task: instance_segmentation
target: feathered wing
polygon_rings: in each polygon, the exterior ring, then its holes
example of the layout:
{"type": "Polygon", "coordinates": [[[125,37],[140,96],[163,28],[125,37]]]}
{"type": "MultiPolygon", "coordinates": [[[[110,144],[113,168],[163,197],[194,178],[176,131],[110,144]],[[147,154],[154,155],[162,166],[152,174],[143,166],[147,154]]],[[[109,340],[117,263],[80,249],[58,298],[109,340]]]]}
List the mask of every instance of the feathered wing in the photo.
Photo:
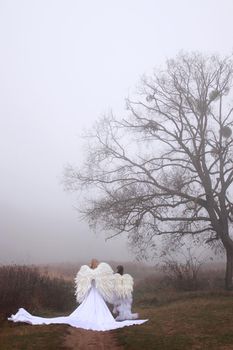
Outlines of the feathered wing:
{"type": "Polygon", "coordinates": [[[115,294],[116,298],[121,299],[129,298],[132,296],[133,288],[133,284],[134,284],[132,276],[128,275],[130,274],[124,274],[122,277],[120,274],[116,273],[114,276],[114,286],[115,294]]]}
{"type": "Polygon", "coordinates": [[[75,281],[75,294],[77,302],[80,303],[84,300],[91,287],[91,285],[93,278],[93,270],[89,266],[85,265],[83,265],[80,269],[76,276],[75,281]]]}
{"type": "Polygon", "coordinates": [[[128,274],[124,274],[122,277],[123,281],[123,294],[125,298],[131,297],[133,292],[133,288],[134,282],[132,276],[128,274]]]}
{"type": "Polygon", "coordinates": [[[95,282],[95,287],[106,301],[111,302],[113,301],[114,287],[114,277],[112,268],[106,263],[100,263],[95,269],[91,269],[89,266],[85,265],[82,266],[76,276],[75,281],[75,290],[76,300],[80,303],[83,301],[90,289],[93,281],[95,282]]]}
{"type": "Polygon", "coordinates": [[[134,284],[132,276],[128,274],[124,274],[123,276],[118,273],[114,275],[115,287],[115,296],[114,307],[113,311],[116,313],[119,313],[115,320],[119,321],[126,320],[126,319],[130,320],[138,318],[138,314],[131,311],[132,303],[133,284],[134,284]]]}
{"type": "Polygon", "coordinates": [[[122,284],[122,275],[118,274],[120,273],[115,273],[114,276],[114,287],[115,301],[118,301],[116,300],[121,299],[122,295],[122,288],[123,290],[122,286],[123,282],[122,284]]]}
{"type": "Polygon", "coordinates": [[[95,278],[94,276],[96,287],[99,292],[106,301],[111,303],[113,299],[114,289],[114,276],[112,268],[106,263],[100,263],[97,268],[93,270],[94,272],[95,278]]]}

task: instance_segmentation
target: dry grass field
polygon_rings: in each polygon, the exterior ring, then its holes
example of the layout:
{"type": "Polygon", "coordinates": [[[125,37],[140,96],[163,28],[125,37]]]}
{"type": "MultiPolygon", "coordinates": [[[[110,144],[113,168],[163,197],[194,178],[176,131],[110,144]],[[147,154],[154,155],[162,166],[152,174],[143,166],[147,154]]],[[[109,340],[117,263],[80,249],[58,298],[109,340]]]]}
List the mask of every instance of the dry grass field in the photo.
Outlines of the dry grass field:
{"type": "MultiPolygon", "coordinates": [[[[141,318],[149,318],[148,322],[140,326],[127,327],[116,331],[96,333],[97,332],[79,330],[65,325],[35,326],[24,324],[14,324],[6,320],[7,308],[0,305],[0,350],[66,350],[71,349],[82,350],[103,349],[154,350],[206,350],[233,350],[233,292],[227,292],[212,283],[210,287],[194,291],[177,291],[159,276],[154,276],[144,278],[136,278],[134,298],[134,311],[139,312],[141,318]]],[[[9,283],[7,292],[3,290],[3,283],[0,289],[0,294],[7,301],[7,293],[10,298],[10,289],[14,287],[14,292],[11,297],[15,295],[15,288],[21,287],[26,282],[19,279],[27,277],[27,281],[36,281],[36,286],[43,281],[45,291],[35,287],[32,294],[32,285],[26,286],[29,290],[28,296],[33,295],[32,300],[26,300],[30,311],[45,316],[63,315],[69,313],[75,305],[72,301],[66,309],[62,302],[66,303],[67,298],[72,298],[72,284],[67,276],[72,274],[67,267],[67,272],[58,269],[56,273],[52,266],[53,276],[47,268],[47,278],[41,280],[40,275],[24,270],[20,277],[20,270],[16,268],[18,279],[17,285],[9,283]],[[57,294],[61,294],[60,300],[57,304],[51,301],[57,294]],[[66,281],[54,278],[55,275],[62,277],[64,273],[66,281]],[[46,290],[50,299],[45,302],[46,290]],[[31,302],[34,308],[29,308],[31,302]]],[[[21,303],[19,296],[14,306],[16,312],[21,303]]],[[[219,281],[219,276],[212,276],[212,281],[219,281]]],[[[137,271],[138,276],[145,275],[144,271],[137,271]]],[[[12,269],[8,274],[13,278],[12,269]]],[[[134,274],[132,265],[130,273],[134,274]]],[[[148,275],[152,272],[148,270],[148,275]]],[[[10,310],[12,306],[8,305],[10,310]]]]}
{"type": "Polygon", "coordinates": [[[143,306],[136,308],[142,318],[150,318],[147,323],[139,327],[133,327],[125,328],[117,332],[119,343],[124,346],[124,349],[131,350],[143,349],[170,350],[186,350],[195,349],[228,350],[233,349],[233,292],[227,292],[205,293],[196,292],[192,293],[174,295],[170,294],[171,300],[168,297],[165,302],[160,304],[152,295],[144,300],[143,306]]]}

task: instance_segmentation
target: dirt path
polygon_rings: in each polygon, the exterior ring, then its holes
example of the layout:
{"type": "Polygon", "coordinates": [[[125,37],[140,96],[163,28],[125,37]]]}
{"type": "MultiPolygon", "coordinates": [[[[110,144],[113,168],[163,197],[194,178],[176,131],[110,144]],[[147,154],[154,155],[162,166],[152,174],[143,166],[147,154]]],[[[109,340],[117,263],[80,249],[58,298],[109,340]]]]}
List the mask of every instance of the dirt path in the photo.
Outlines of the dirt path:
{"type": "Polygon", "coordinates": [[[91,331],[80,329],[70,328],[66,337],[65,342],[65,346],[71,349],[80,350],[123,350],[123,347],[118,345],[113,332],[108,331],[104,332],[91,331]]]}

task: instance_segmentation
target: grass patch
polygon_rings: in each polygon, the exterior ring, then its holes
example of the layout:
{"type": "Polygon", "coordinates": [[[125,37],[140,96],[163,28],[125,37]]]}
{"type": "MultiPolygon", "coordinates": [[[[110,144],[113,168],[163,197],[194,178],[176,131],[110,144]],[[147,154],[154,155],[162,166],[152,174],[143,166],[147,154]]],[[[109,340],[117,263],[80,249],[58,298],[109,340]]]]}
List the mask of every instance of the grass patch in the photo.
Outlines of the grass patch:
{"type": "Polygon", "coordinates": [[[168,304],[156,305],[151,304],[144,307],[139,307],[136,311],[140,312],[140,318],[149,318],[148,322],[140,326],[128,327],[116,331],[119,342],[128,350],[146,349],[167,350],[183,350],[198,349],[203,350],[207,349],[216,350],[221,350],[233,349],[233,301],[232,294],[205,294],[201,296],[199,292],[196,297],[192,294],[183,299],[172,301],[168,304]]]}
{"type": "MultiPolygon", "coordinates": [[[[34,326],[21,323],[17,323],[9,322],[5,320],[1,320],[0,329],[0,350],[64,350],[68,349],[63,346],[65,336],[67,335],[68,329],[69,327],[65,325],[40,325],[34,326]]],[[[43,311],[44,315],[45,315],[49,312],[43,311]]]]}

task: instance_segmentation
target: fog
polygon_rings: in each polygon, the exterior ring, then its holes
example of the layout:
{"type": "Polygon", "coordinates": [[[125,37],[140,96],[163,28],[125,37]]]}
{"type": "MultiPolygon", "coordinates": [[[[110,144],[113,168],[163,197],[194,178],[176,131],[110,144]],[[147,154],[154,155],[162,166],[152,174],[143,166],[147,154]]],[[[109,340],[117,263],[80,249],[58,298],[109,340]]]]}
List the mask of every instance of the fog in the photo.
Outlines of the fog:
{"type": "Polygon", "coordinates": [[[126,240],[123,236],[106,242],[104,234],[100,232],[96,234],[91,231],[86,222],[81,221],[74,207],[77,203],[76,198],[64,191],[61,182],[64,166],[68,163],[81,166],[83,159],[83,141],[81,137],[83,130],[90,127],[98,117],[112,109],[117,114],[122,114],[124,110],[124,98],[133,93],[143,73],[148,73],[181,50],[188,51],[197,50],[208,53],[232,54],[232,23],[233,2],[229,0],[220,1],[214,0],[120,0],[116,1],[104,0],[93,1],[67,0],[0,0],[0,164],[1,170],[0,193],[0,263],[40,263],[88,260],[93,256],[103,260],[133,260],[133,256],[128,250],[126,240]]]}

